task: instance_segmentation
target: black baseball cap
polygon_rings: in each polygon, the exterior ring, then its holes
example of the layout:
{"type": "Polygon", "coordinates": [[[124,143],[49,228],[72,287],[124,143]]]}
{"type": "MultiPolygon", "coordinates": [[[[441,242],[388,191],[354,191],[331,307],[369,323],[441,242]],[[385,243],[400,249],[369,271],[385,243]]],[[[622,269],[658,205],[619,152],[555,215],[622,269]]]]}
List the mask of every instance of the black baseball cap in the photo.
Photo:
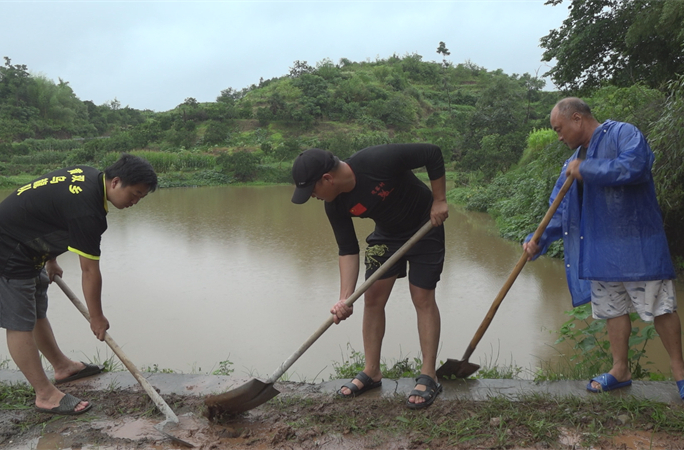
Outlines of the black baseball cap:
{"type": "Polygon", "coordinates": [[[315,185],[323,176],[326,173],[333,169],[339,160],[338,158],[328,151],[316,148],[312,148],[300,153],[296,158],[293,164],[292,171],[292,176],[295,182],[296,188],[291,201],[296,204],[303,204],[310,198],[314,189],[315,185]]]}

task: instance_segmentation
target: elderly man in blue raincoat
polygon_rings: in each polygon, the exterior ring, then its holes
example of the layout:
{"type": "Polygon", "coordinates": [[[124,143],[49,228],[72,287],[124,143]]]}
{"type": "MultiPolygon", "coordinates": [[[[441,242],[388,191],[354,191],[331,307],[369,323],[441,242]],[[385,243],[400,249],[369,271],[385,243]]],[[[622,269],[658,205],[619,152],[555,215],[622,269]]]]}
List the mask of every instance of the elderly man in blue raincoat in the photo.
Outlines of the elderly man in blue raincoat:
{"type": "Polygon", "coordinates": [[[629,338],[631,331],[630,313],[637,312],[643,321],[652,321],[670,358],[671,369],[680,397],[684,400],[684,361],[682,357],[681,328],[673,282],[675,274],[666,239],[651,172],[654,156],[643,134],[634,125],[610,120],[600,123],[594,118],[587,104],[580,99],[571,97],[559,101],[551,112],[551,125],[561,141],[576,151],[565,163],[550,198],[552,203],[568,176],[576,179],[538,243],[532,242],[529,234],[523,247],[531,260],[546,252],[551,242],[563,238],[567,280],[574,307],[591,301],[593,318],[606,320],[613,361],[611,370],[592,379],[586,387],[591,392],[607,391],[628,386],[632,383],[628,363],[629,338]]]}

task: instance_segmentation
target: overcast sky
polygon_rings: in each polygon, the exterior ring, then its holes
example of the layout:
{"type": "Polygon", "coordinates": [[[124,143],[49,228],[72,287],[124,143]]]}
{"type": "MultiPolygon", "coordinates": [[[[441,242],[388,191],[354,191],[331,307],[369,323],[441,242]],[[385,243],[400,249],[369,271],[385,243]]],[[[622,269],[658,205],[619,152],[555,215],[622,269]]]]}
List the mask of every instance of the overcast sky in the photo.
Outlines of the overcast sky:
{"type": "Polygon", "coordinates": [[[90,100],[99,105],[118,98],[122,106],[159,111],[170,110],[191,96],[201,102],[214,101],[222,90],[230,87],[238,90],[265,79],[286,75],[295,60],[307,61],[311,66],[326,58],[337,64],[342,57],[357,62],[418,53],[426,61],[442,61],[436,50],[442,40],[452,54],[447,58],[454,64],[470,61],[489,70],[501,69],[508,74],[543,74],[550,66],[541,60],[540,38],[560,27],[568,12],[567,5],[545,6],[544,0],[456,1],[183,1],[14,1],[0,0],[0,56],[9,56],[14,64],[26,64],[31,74],[67,81],[81,100],[90,100]]]}

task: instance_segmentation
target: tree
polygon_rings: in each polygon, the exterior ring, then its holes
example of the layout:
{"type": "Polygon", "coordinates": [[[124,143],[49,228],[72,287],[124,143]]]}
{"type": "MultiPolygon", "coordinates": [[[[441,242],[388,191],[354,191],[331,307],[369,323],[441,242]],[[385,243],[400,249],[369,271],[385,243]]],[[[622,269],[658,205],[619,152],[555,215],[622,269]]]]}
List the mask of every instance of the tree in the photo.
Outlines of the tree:
{"type": "Polygon", "coordinates": [[[302,145],[299,139],[295,137],[293,137],[285,140],[281,145],[276,148],[275,153],[275,157],[281,162],[285,160],[293,159],[303,150],[302,145]]]}
{"type": "Polygon", "coordinates": [[[177,149],[189,149],[195,146],[197,139],[196,124],[193,120],[184,121],[178,120],[174,122],[172,129],[166,133],[166,141],[177,149]]]}
{"type": "Polygon", "coordinates": [[[540,100],[542,90],[545,85],[545,81],[537,77],[533,77],[529,74],[525,72],[519,79],[520,84],[527,90],[527,105],[526,122],[532,118],[532,103],[540,100]]]}
{"type": "Polygon", "coordinates": [[[278,91],[274,91],[272,95],[268,99],[268,108],[274,117],[279,117],[287,109],[287,104],[285,100],[282,95],[278,91]]]}
{"type": "Polygon", "coordinates": [[[20,140],[32,137],[52,137],[69,138],[74,135],[91,136],[98,132],[89,119],[88,107],[76,97],[68,82],[60,79],[58,84],[42,76],[31,76],[26,66],[12,63],[10,58],[5,57],[5,66],[0,68],[0,135],[0,139],[20,140]]]}
{"type": "Polygon", "coordinates": [[[194,98],[193,97],[189,97],[184,100],[183,105],[187,106],[191,108],[195,108],[195,107],[199,106],[199,102],[194,98]]]}
{"type": "Polygon", "coordinates": [[[260,161],[258,156],[243,150],[234,152],[233,154],[223,153],[217,158],[217,164],[221,166],[224,173],[232,173],[236,180],[241,182],[252,181],[256,175],[257,167],[260,161]]]}
{"type": "Polygon", "coordinates": [[[487,182],[500,172],[504,173],[514,164],[520,159],[525,143],[525,135],[521,132],[514,132],[503,136],[498,134],[494,134],[483,136],[479,145],[477,151],[470,151],[466,153],[461,162],[461,167],[471,171],[481,171],[487,182]]]}
{"type": "Polygon", "coordinates": [[[316,69],[315,74],[329,81],[330,81],[340,76],[340,69],[334,65],[330,59],[326,58],[316,64],[316,69]]]}
{"type": "Polygon", "coordinates": [[[26,65],[13,65],[10,58],[4,56],[5,62],[5,67],[0,67],[0,101],[8,101],[15,106],[19,106],[21,103],[25,103],[29,84],[31,83],[30,76],[26,65]]]}
{"type": "Polygon", "coordinates": [[[678,79],[671,82],[668,87],[671,92],[662,109],[662,115],[653,125],[649,138],[656,157],[653,171],[659,202],[663,212],[666,232],[672,253],[681,258],[684,254],[684,236],[681,232],[681,225],[684,220],[684,75],[680,75],[678,79]]]}
{"type": "Polygon", "coordinates": [[[502,136],[518,131],[525,121],[525,113],[524,104],[525,92],[517,81],[506,76],[498,76],[491,85],[484,90],[477,102],[475,111],[471,115],[466,129],[464,145],[466,150],[477,149],[484,136],[496,134],[502,136]]]}
{"type": "Polygon", "coordinates": [[[345,159],[352,155],[358,149],[354,148],[353,136],[349,133],[342,132],[338,132],[326,141],[320,148],[325,148],[341,159],[345,159]]]}
{"type": "Polygon", "coordinates": [[[229,139],[230,133],[230,128],[227,122],[211,120],[208,125],[205,133],[203,139],[204,144],[209,145],[226,145],[229,139]]]}
{"type": "Polygon", "coordinates": [[[10,58],[5,57],[5,66],[0,68],[0,142],[5,141],[10,142],[17,139],[21,140],[35,135],[35,128],[32,124],[32,118],[38,114],[37,109],[30,106],[27,101],[29,88],[32,83],[26,65],[13,65],[10,58]]]}
{"type": "Polygon", "coordinates": [[[158,141],[161,138],[162,134],[161,126],[159,122],[155,120],[149,120],[137,126],[130,132],[132,143],[135,148],[141,149],[147,147],[150,143],[158,141]]]}
{"type": "Polygon", "coordinates": [[[217,102],[226,103],[232,105],[246,94],[245,90],[241,91],[237,91],[232,88],[228,88],[223,90],[222,90],[220,94],[216,99],[217,102]]]}
{"type": "Polygon", "coordinates": [[[437,53],[443,56],[442,66],[443,70],[443,84],[445,91],[447,95],[448,105],[448,110],[451,115],[451,101],[448,83],[447,70],[452,64],[446,60],[446,56],[450,55],[449,51],[446,47],[444,42],[440,41],[437,53]]]}
{"type": "Polygon", "coordinates": [[[599,89],[587,100],[595,117],[601,122],[608,119],[631,123],[644,132],[647,137],[652,123],[658,120],[662,113],[665,96],[660,90],[650,89],[640,84],[636,84],[625,88],[610,86],[599,89]]]}
{"type": "Polygon", "coordinates": [[[313,73],[315,69],[311,66],[307,64],[307,61],[296,60],[293,64],[293,67],[290,68],[289,76],[292,78],[296,78],[304,74],[309,74],[313,73]]]}
{"type": "Polygon", "coordinates": [[[409,130],[417,121],[418,113],[418,109],[416,100],[409,96],[402,93],[397,93],[391,97],[388,101],[383,102],[383,108],[380,117],[386,124],[399,130],[409,130]]]}
{"type": "Polygon", "coordinates": [[[94,102],[88,100],[84,102],[85,108],[90,121],[94,126],[96,128],[97,134],[101,135],[104,134],[108,127],[106,116],[104,112],[104,107],[101,107],[94,104],[94,102]]]}
{"type": "Polygon", "coordinates": [[[256,118],[258,121],[260,126],[268,126],[269,122],[275,119],[275,115],[267,108],[263,107],[256,108],[256,118]]]}
{"type": "Polygon", "coordinates": [[[439,78],[439,70],[435,63],[422,62],[422,56],[414,53],[415,54],[407,55],[401,60],[400,66],[410,79],[418,82],[427,83],[436,82],[439,78]]]}
{"type": "Polygon", "coordinates": [[[242,99],[239,104],[239,108],[237,110],[237,117],[243,119],[251,119],[253,116],[253,102],[248,99],[242,99]]]}
{"type": "Polygon", "coordinates": [[[297,121],[303,123],[305,129],[310,128],[316,119],[320,119],[327,108],[329,97],[327,90],[329,85],[326,80],[320,76],[309,73],[303,73],[291,82],[294,86],[301,90],[302,94],[298,101],[298,109],[292,111],[292,118],[297,121]]]}
{"type": "MultiPolygon", "coordinates": [[[[541,47],[546,49],[541,58],[545,61],[557,60],[556,66],[544,75],[550,76],[561,90],[575,91],[581,95],[608,83],[624,87],[640,81],[653,88],[662,88],[678,74],[684,72],[684,3],[680,0],[573,0],[569,8],[570,12],[560,29],[552,31],[541,39],[541,47]]],[[[545,4],[558,5],[564,0],[548,0],[545,4]]]]}
{"type": "Polygon", "coordinates": [[[513,77],[498,75],[493,83],[485,89],[476,104],[476,108],[469,118],[464,137],[460,166],[466,170],[482,170],[488,179],[499,171],[506,171],[522,154],[525,143],[525,137],[529,131],[529,126],[525,122],[525,109],[524,100],[526,93],[524,87],[513,77]]]}

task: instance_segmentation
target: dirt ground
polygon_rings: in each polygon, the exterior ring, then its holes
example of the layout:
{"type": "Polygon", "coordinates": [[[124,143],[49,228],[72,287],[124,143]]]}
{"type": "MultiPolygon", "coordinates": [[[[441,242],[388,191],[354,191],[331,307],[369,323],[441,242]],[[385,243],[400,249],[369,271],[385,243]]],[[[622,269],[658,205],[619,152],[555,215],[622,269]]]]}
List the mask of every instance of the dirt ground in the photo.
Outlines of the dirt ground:
{"type": "MultiPolygon", "coordinates": [[[[401,428],[401,422],[406,422],[407,412],[403,399],[372,398],[348,400],[341,399],[293,384],[291,389],[279,387],[281,394],[269,402],[241,415],[210,421],[204,416],[204,397],[171,395],[164,398],[181,420],[179,424],[165,426],[164,431],[200,449],[235,449],[239,450],[284,449],[376,449],[380,450],[409,449],[555,449],[656,450],[684,450],[684,437],[635,427],[620,428],[616,419],[612,435],[595,440],[589,445],[582,440],[581,433],[568,429],[559,430],[557,442],[538,440],[527,430],[515,428],[506,429],[504,436],[484,436],[462,442],[434,434],[431,440],[421,431],[444,425],[447,418],[471,414],[473,405],[462,401],[438,401],[427,410],[410,412],[409,418],[423,420],[425,428],[401,428]],[[361,433],[358,425],[360,421],[371,426],[361,433]]],[[[75,386],[64,388],[68,393],[91,400],[95,406],[89,413],[78,416],[52,416],[29,409],[0,411],[0,449],[87,449],[179,449],[185,447],[160,433],[153,427],[164,420],[164,416],[157,411],[149,397],[139,390],[84,391],[75,386]]]]}

